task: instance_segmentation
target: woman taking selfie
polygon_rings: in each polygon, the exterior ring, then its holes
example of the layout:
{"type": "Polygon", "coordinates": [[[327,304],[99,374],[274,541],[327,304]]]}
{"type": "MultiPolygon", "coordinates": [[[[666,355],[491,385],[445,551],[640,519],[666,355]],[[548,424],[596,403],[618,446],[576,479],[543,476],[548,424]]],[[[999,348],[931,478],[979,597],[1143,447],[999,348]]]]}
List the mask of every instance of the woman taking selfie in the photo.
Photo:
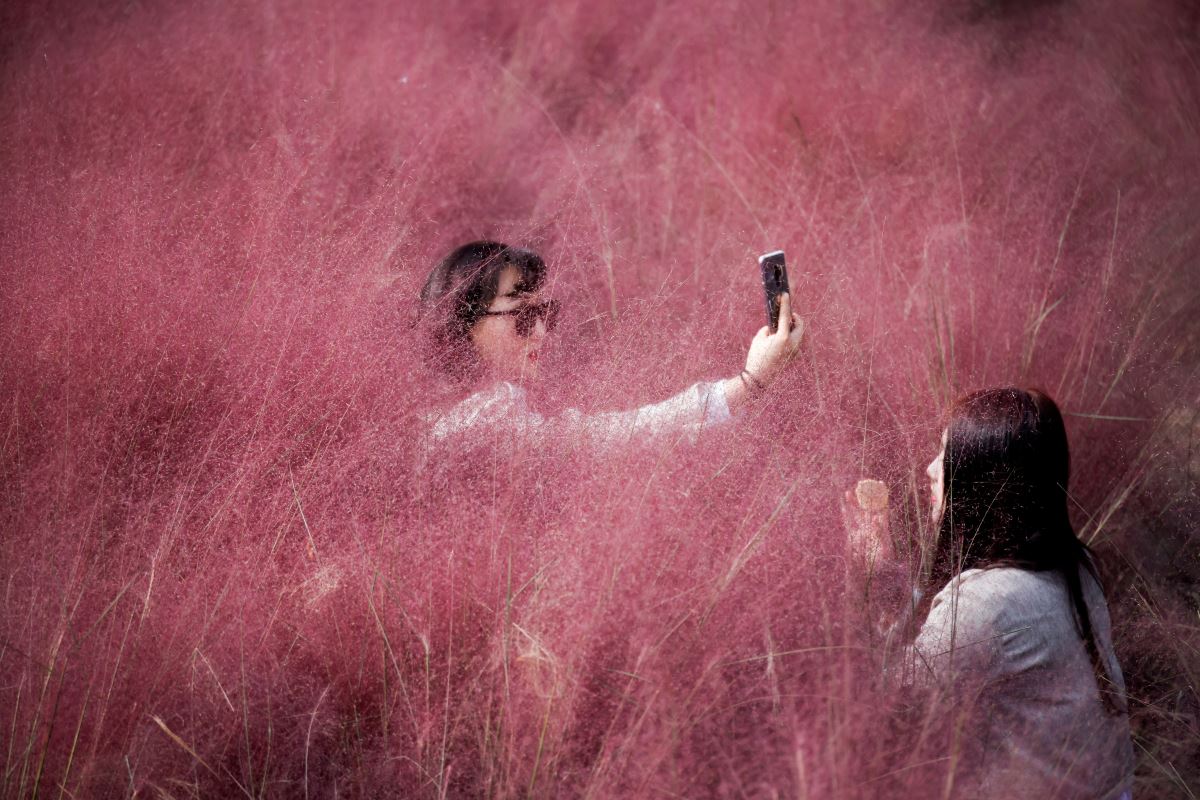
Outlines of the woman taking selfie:
{"type": "MultiPolygon", "coordinates": [[[[1041,392],[1002,387],[969,394],[954,405],[943,439],[943,449],[928,467],[936,534],[931,571],[921,593],[932,600],[903,666],[906,682],[942,692],[952,714],[956,705],[974,704],[966,734],[970,749],[963,757],[964,773],[955,783],[966,796],[1112,799],[1130,797],[1133,761],[1123,677],[1113,651],[1107,605],[1090,551],[1076,536],[1068,517],[1069,450],[1062,415],[1053,401],[1041,392]]],[[[861,568],[867,559],[889,558],[890,540],[883,525],[861,527],[851,535],[851,552],[861,568]]]]}
{"type": "Polygon", "coordinates": [[[558,417],[546,418],[530,409],[524,384],[537,375],[542,345],[556,325],[559,311],[556,301],[542,296],[547,269],[537,253],[492,241],[477,241],[456,248],[433,269],[421,293],[424,320],[431,326],[436,361],[446,374],[474,390],[466,399],[431,420],[431,436],[434,442],[447,440],[465,432],[487,430],[513,434],[523,438],[545,438],[562,432],[574,443],[597,445],[615,444],[648,434],[691,433],[726,420],[750,395],[765,388],[783,371],[800,344],[803,323],[790,312],[789,300],[784,294],[779,327],[775,334],[762,327],[751,343],[743,371],[736,377],[694,385],[661,402],[633,410],[592,414],[571,410],[558,417]]]}

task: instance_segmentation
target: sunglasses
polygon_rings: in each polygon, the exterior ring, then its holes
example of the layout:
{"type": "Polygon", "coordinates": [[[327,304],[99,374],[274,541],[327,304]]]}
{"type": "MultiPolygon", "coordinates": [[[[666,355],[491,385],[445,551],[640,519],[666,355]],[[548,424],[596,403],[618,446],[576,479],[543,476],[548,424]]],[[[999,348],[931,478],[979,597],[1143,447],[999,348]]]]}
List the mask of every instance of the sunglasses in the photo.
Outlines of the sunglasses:
{"type": "Polygon", "coordinates": [[[501,311],[489,311],[483,312],[478,316],[513,316],[515,331],[520,337],[528,337],[532,332],[538,320],[543,320],[547,331],[552,331],[556,327],[559,314],[559,304],[557,300],[550,299],[542,302],[526,304],[512,309],[501,311]]]}

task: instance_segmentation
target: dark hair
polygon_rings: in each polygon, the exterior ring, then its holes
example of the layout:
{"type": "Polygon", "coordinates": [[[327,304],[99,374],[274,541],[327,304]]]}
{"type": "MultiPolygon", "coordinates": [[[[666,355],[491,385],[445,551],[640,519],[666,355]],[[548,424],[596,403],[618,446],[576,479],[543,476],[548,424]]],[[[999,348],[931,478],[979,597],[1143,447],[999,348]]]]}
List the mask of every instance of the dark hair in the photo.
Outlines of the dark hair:
{"type": "Polygon", "coordinates": [[[532,251],[489,240],[480,240],[459,246],[440,261],[432,270],[421,292],[422,317],[428,326],[433,346],[430,355],[440,368],[460,377],[472,372],[477,365],[469,334],[471,329],[496,298],[500,275],[507,266],[516,267],[520,274],[517,289],[522,292],[532,292],[541,288],[545,278],[545,265],[542,258],[532,251]]]}
{"type": "Polygon", "coordinates": [[[1041,391],[1009,387],[977,391],[962,398],[953,406],[947,430],[944,464],[944,509],[938,525],[927,597],[931,597],[960,571],[1002,566],[1013,566],[1035,571],[1056,570],[1064,576],[1078,629],[1092,663],[1105,707],[1111,712],[1118,709],[1109,692],[1102,690],[1108,674],[1101,660],[1081,584],[1081,567],[1100,583],[1090,550],[1076,535],[1069,520],[1067,488],[1070,468],[1068,443],[1062,415],[1053,400],[1041,391]]]}

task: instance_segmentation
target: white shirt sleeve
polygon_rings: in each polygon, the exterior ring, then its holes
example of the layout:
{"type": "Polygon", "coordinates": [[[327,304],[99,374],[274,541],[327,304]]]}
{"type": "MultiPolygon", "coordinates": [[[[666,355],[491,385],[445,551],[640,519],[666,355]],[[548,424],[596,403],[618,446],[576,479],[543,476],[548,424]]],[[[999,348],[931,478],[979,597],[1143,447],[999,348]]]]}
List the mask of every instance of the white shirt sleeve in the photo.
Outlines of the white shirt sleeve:
{"type": "Polygon", "coordinates": [[[509,433],[525,439],[544,440],[560,436],[600,448],[650,436],[673,435],[694,438],[701,430],[727,422],[731,415],[722,381],[698,383],[663,401],[631,410],[586,414],[576,409],[569,409],[558,417],[545,417],[530,408],[525,390],[511,383],[501,383],[472,395],[447,412],[433,420],[430,433],[434,442],[443,441],[468,431],[487,431],[509,433]]]}

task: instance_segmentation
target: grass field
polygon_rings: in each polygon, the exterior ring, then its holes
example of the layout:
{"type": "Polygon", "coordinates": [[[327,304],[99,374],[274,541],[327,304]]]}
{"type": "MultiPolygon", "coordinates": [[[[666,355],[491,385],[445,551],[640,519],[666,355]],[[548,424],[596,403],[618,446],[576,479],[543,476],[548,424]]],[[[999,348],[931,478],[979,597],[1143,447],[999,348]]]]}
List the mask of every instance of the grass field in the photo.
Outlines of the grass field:
{"type": "Polygon", "coordinates": [[[1200,795],[1200,497],[1200,16],[1185,2],[750,2],[364,3],[269,0],[261,3],[21,4],[0,14],[0,797],[941,797],[953,791],[957,744],[878,679],[885,648],[859,624],[859,597],[845,590],[838,496],[862,476],[889,483],[902,558],[919,563],[929,526],[923,475],[950,399],[971,388],[1011,383],[1044,387],[1068,414],[1076,530],[1099,552],[1131,702],[1139,800],[1200,795]],[[420,449],[425,416],[450,396],[423,362],[414,324],[417,292],[434,260],[458,243],[485,235],[542,251],[565,314],[531,394],[543,411],[625,409],[738,370],[762,313],[755,254],[784,247],[809,339],[798,363],[768,400],[697,441],[670,439],[597,454],[566,440],[513,451],[487,441],[429,462],[420,449]]]}

